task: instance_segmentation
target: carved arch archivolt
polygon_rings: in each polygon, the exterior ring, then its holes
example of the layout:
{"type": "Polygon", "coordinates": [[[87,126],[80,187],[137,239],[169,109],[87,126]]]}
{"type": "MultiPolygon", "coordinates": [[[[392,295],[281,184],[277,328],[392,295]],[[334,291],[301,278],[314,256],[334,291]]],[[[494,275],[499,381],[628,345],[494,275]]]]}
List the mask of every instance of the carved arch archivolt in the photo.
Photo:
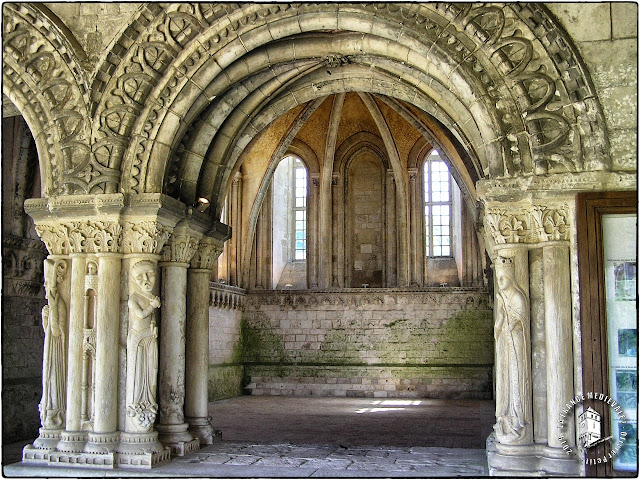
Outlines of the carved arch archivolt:
{"type": "MultiPolygon", "coordinates": [[[[320,96],[311,92],[319,88],[323,94],[359,90],[399,98],[426,111],[452,130],[465,149],[477,158],[485,176],[498,177],[610,168],[609,149],[600,105],[588,75],[570,39],[541,4],[333,4],[177,4],[144,6],[113,46],[90,85],[68,41],[37,9],[26,4],[5,5],[4,66],[5,92],[22,112],[34,131],[41,132],[36,139],[41,157],[44,195],[122,191],[134,193],[162,191],[165,175],[186,159],[176,151],[185,134],[196,135],[195,118],[215,103],[218,117],[199,126],[212,134],[211,142],[195,153],[203,158],[194,193],[222,192],[245,144],[275,113],[286,108],[293,92],[309,101],[320,96]],[[335,51],[323,51],[321,35],[330,29],[335,51]],[[370,69],[360,83],[345,84],[344,77],[370,69]],[[349,34],[362,38],[355,48],[350,48],[349,34]],[[430,111],[429,98],[441,106],[441,111],[430,111]],[[232,85],[224,83],[232,71],[238,72],[232,85]],[[342,81],[330,77],[327,72],[344,73],[342,81]],[[270,54],[280,54],[274,63],[270,54]]],[[[179,191],[174,194],[186,201],[191,195],[179,191]]]]}

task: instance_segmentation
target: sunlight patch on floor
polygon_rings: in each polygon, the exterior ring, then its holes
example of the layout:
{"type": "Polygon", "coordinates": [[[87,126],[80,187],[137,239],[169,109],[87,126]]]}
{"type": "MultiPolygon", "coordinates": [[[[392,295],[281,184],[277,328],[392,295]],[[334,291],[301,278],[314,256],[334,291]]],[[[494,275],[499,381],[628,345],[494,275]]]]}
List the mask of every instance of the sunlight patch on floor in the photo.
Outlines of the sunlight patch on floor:
{"type": "Polygon", "coordinates": [[[401,411],[406,409],[403,407],[412,406],[419,406],[422,402],[418,400],[415,401],[411,400],[376,400],[371,402],[372,405],[376,405],[376,407],[370,408],[360,408],[354,412],[358,414],[367,413],[373,413],[395,411],[401,411]]]}

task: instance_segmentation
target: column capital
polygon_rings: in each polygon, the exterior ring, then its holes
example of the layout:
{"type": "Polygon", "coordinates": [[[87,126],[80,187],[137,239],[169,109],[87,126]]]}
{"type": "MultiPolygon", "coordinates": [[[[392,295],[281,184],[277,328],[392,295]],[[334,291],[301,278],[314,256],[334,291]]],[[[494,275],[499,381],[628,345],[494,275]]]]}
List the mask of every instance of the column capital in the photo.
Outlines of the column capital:
{"type": "Polygon", "coordinates": [[[173,228],[172,226],[162,224],[156,220],[124,220],[122,248],[125,254],[152,254],[159,255],[162,249],[171,235],[173,228]]]}
{"type": "Polygon", "coordinates": [[[515,245],[525,245],[529,246],[550,241],[568,241],[570,229],[570,208],[565,204],[521,204],[493,203],[485,209],[484,222],[485,234],[489,243],[494,251],[506,247],[511,247],[515,245]]]}
{"type": "Polygon", "coordinates": [[[198,244],[196,251],[191,261],[191,265],[192,269],[204,270],[211,271],[215,263],[222,252],[223,246],[222,242],[220,242],[210,237],[203,237],[198,244]]]}
{"type": "Polygon", "coordinates": [[[162,263],[168,262],[184,264],[188,266],[197,250],[199,242],[199,238],[187,231],[174,231],[169,243],[167,243],[162,251],[162,263]]]}

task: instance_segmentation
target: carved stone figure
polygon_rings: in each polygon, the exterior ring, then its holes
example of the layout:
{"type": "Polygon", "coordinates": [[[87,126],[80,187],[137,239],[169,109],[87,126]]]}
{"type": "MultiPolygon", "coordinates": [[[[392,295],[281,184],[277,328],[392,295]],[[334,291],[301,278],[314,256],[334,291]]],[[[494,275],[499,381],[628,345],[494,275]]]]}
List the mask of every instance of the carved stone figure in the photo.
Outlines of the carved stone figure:
{"type": "Polygon", "coordinates": [[[524,437],[525,427],[527,423],[526,400],[530,378],[527,369],[527,339],[526,334],[529,324],[529,309],[526,293],[516,284],[513,260],[509,258],[498,257],[496,272],[499,291],[496,297],[496,320],[494,333],[496,341],[496,423],[494,427],[497,440],[502,443],[516,443],[524,437]]]}
{"type": "Polygon", "coordinates": [[[157,340],[158,332],[155,319],[155,310],[161,306],[160,298],[151,293],[155,285],[156,269],[152,262],[144,260],[136,263],[131,270],[131,274],[134,286],[134,290],[128,301],[129,311],[129,328],[127,340],[127,415],[132,418],[135,431],[142,432],[151,430],[157,414],[156,390],[158,365],[158,345],[157,340]]]}
{"type": "Polygon", "coordinates": [[[66,326],[67,306],[60,293],[57,285],[56,270],[66,268],[66,264],[62,265],[61,262],[57,262],[45,280],[45,297],[49,303],[42,308],[42,322],[45,336],[44,345],[43,376],[43,394],[39,407],[42,426],[48,429],[56,429],[65,427],[66,393],[66,326]]]}

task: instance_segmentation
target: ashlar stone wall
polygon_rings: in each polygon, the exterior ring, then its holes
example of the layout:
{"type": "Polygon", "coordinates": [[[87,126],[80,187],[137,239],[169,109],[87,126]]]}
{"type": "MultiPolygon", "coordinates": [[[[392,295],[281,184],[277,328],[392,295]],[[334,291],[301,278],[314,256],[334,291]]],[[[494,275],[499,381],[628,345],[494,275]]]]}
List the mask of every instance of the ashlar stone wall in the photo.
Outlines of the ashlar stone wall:
{"type": "Polygon", "coordinates": [[[248,383],[246,390],[254,395],[308,395],[361,397],[492,398],[493,336],[492,312],[487,291],[474,289],[452,288],[414,290],[369,288],[334,291],[291,291],[249,292],[246,296],[242,322],[245,373],[248,383]]]}
{"type": "Polygon", "coordinates": [[[242,338],[241,334],[242,308],[244,296],[244,290],[234,287],[212,282],[210,293],[209,320],[210,327],[209,344],[208,394],[211,401],[243,395],[243,379],[244,369],[242,361],[242,338]]]}

